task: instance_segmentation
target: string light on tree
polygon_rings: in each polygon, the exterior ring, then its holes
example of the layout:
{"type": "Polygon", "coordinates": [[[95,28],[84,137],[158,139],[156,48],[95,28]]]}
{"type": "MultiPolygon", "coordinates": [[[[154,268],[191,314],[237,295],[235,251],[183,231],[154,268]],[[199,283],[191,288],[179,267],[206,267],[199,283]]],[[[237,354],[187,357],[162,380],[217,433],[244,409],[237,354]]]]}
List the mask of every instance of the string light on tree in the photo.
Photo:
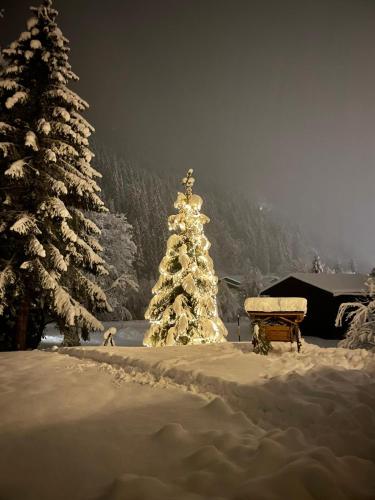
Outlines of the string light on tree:
{"type": "Polygon", "coordinates": [[[209,254],[210,244],[204,233],[204,225],[209,222],[209,218],[200,212],[203,201],[199,195],[193,193],[193,188],[195,181],[191,168],[181,182],[184,187],[184,193],[179,192],[174,205],[178,213],[169,217],[168,222],[169,230],[175,232],[168,238],[166,254],[162,260],[159,267],[160,276],[152,291],[153,296],[144,317],[150,321],[150,326],[144,337],[144,346],[164,346],[224,342],[227,335],[227,330],[218,315],[216,298],[218,278],[215,274],[212,260],[209,254]]]}

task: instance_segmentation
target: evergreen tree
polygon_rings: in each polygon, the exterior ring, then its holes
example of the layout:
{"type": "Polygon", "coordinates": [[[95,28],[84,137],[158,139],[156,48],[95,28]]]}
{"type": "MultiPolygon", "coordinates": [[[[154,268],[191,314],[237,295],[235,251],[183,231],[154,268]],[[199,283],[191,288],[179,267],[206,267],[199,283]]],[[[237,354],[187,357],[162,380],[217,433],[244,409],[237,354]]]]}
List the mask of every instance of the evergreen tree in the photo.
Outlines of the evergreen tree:
{"type": "Polygon", "coordinates": [[[105,214],[92,214],[92,218],[101,231],[101,237],[100,241],[104,248],[103,256],[107,264],[108,275],[100,277],[97,281],[105,291],[109,302],[113,310],[112,312],[102,313],[98,316],[104,320],[132,320],[132,315],[129,309],[129,303],[131,296],[138,292],[139,288],[134,266],[137,249],[133,241],[133,228],[128,222],[125,214],[113,213],[105,214]]]}
{"type": "Polygon", "coordinates": [[[354,349],[357,348],[375,349],[375,279],[370,276],[366,282],[368,298],[365,302],[358,302],[344,303],[340,305],[336,321],[336,326],[341,326],[347,321],[349,324],[345,337],[339,344],[339,347],[354,349]]]}
{"type": "Polygon", "coordinates": [[[313,261],[311,271],[313,273],[323,273],[324,271],[324,269],[320,259],[319,255],[316,254],[313,261]]]}
{"type": "Polygon", "coordinates": [[[339,274],[344,272],[343,267],[340,261],[337,261],[333,268],[334,274],[339,274]]]}
{"type": "MultiPolygon", "coordinates": [[[[4,22],[3,21],[5,16],[5,10],[2,8],[0,8],[0,21],[4,22]]],[[[3,58],[1,53],[2,47],[0,43],[0,70],[3,64],[3,58]]]]}
{"type": "Polygon", "coordinates": [[[69,80],[78,80],[68,61],[68,42],[56,24],[57,11],[53,8],[51,0],[45,0],[41,6],[31,8],[33,14],[18,40],[2,51],[6,63],[0,73],[0,314],[17,319],[14,325],[18,349],[26,348],[26,333],[30,328],[30,319],[34,310],[41,310],[57,321],[65,336],[65,344],[79,343],[78,331],[85,339],[91,329],[102,329],[102,325],[93,314],[97,310],[110,308],[104,293],[88,276],[106,274],[104,260],[97,254],[102,250],[97,240],[100,230],[85,214],[87,210],[102,212],[107,211],[98,194],[100,190],[95,179],[101,176],[91,166],[92,153],[89,148],[88,138],[93,129],[80,113],[88,107],[87,103],[67,87],[69,80]]]}
{"type": "Polygon", "coordinates": [[[264,330],[266,325],[257,321],[256,321],[253,327],[253,337],[252,335],[253,352],[257,354],[267,355],[273,349],[270,341],[266,337],[264,330]]]}
{"type": "Polygon", "coordinates": [[[349,261],[348,268],[349,268],[349,272],[354,274],[357,273],[357,270],[355,262],[353,258],[352,257],[349,261]]]}
{"type": "Polygon", "coordinates": [[[211,245],[204,234],[204,225],[209,222],[208,217],[200,213],[203,198],[191,192],[194,184],[193,172],[191,168],[182,182],[185,187],[185,193],[179,192],[174,206],[178,210],[178,214],[169,217],[169,229],[176,232],[168,238],[166,254],[159,266],[160,276],[152,291],[154,295],[145,314],[145,318],[151,321],[151,325],[144,338],[144,346],[159,346],[181,344],[193,344],[223,342],[227,334],[227,330],[218,315],[216,298],[218,279],[214,272],[213,263],[208,252],[211,245]]]}

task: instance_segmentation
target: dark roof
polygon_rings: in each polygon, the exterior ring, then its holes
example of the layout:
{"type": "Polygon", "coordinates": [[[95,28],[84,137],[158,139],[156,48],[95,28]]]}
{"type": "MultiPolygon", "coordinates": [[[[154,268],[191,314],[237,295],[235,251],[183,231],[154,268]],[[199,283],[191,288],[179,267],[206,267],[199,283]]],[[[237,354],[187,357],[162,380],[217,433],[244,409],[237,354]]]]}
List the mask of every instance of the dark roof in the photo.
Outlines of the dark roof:
{"type": "Polygon", "coordinates": [[[325,273],[293,273],[273,283],[262,290],[260,294],[263,294],[270,289],[282,282],[290,278],[294,278],[333,294],[334,296],[347,295],[366,295],[367,288],[365,283],[368,279],[368,275],[353,273],[354,274],[338,273],[331,274],[325,273]]]}

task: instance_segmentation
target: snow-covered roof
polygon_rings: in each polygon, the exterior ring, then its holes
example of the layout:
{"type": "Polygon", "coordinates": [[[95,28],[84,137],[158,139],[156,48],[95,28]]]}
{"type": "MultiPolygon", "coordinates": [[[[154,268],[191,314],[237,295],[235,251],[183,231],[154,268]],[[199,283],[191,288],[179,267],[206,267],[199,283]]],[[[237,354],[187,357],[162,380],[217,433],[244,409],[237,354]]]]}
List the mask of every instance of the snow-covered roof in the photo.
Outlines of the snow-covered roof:
{"type": "Polygon", "coordinates": [[[242,281],[242,277],[239,275],[219,275],[219,280],[222,280],[238,286],[241,285],[242,281]]]}
{"type": "Polygon", "coordinates": [[[246,299],[244,307],[247,312],[302,312],[306,314],[307,310],[307,302],[306,298],[294,297],[252,297],[246,299]]]}
{"type": "Polygon", "coordinates": [[[345,295],[366,295],[366,287],[365,283],[368,279],[368,275],[355,273],[351,274],[341,273],[328,274],[330,273],[293,273],[269,285],[260,292],[265,295],[269,289],[282,282],[290,278],[294,278],[326,291],[336,296],[345,295]]]}

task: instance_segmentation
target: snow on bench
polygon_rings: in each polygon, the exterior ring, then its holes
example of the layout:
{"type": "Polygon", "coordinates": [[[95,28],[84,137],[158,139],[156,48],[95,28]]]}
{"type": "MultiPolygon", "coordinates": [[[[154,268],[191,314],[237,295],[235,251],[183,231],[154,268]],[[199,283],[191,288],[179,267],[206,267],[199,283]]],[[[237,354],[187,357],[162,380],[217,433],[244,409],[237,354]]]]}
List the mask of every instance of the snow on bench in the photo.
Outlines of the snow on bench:
{"type": "Polygon", "coordinates": [[[246,299],[244,305],[246,312],[263,312],[267,313],[286,312],[303,312],[305,315],[307,311],[307,299],[298,297],[252,297],[246,299]]]}

